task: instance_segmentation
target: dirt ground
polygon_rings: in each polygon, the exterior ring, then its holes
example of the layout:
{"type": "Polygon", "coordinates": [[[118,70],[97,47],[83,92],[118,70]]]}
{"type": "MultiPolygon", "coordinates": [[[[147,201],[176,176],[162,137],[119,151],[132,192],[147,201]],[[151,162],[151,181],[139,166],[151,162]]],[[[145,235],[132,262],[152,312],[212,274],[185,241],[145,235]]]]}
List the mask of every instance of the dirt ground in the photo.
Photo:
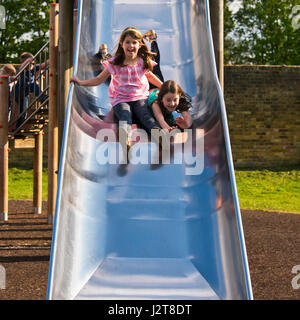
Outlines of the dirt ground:
{"type": "MultiPolygon", "coordinates": [[[[292,280],[297,275],[292,273],[292,268],[296,265],[300,265],[300,214],[279,213],[242,210],[242,218],[254,298],[256,300],[300,300],[300,289],[293,289],[292,280]]],[[[46,296],[49,262],[52,232],[52,226],[47,224],[47,203],[43,203],[43,211],[40,215],[32,213],[32,201],[9,201],[9,218],[7,222],[0,221],[0,266],[5,267],[6,277],[6,289],[0,289],[0,300],[44,300],[46,296]]],[[[296,281],[300,286],[300,280],[296,281]]]]}

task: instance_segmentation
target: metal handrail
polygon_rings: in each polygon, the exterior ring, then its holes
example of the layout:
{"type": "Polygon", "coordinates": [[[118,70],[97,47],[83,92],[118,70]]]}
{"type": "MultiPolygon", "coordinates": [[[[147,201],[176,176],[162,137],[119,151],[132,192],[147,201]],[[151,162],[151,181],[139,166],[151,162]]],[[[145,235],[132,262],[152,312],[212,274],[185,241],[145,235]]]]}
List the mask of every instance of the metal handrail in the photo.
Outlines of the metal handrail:
{"type": "Polygon", "coordinates": [[[37,102],[49,92],[49,64],[47,63],[49,51],[45,52],[49,47],[49,40],[38,51],[22,68],[16,75],[10,83],[14,83],[11,93],[11,109],[15,111],[18,107],[19,113],[17,117],[8,123],[10,127],[17,123],[17,127],[12,132],[8,133],[13,135],[19,131],[28,121],[25,121],[26,118],[29,119],[28,120],[38,113],[36,111],[46,104],[44,100],[38,106],[37,102]],[[29,94],[34,92],[34,98],[26,108],[25,106],[25,98],[31,95],[29,94]],[[37,69],[37,65],[41,66],[43,62],[47,64],[42,68],[37,69]],[[31,114],[27,117],[28,110],[35,110],[31,114]],[[33,63],[33,69],[29,68],[33,63]],[[35,63],[37,59],[39,63],[35,63]],[[21,78],[23,74],[23,79],[21,78]]]}
{"type": "MultiPolygon", "coordinates": [[[[37,53],[33,56],[32,60],[34,60],[45,48],[49,45],[49,41],[45,43],[37,53]]],[[[28,66],[31,64],[31,61],[29,62],[16,74],[15,79],[19,77],[19,76],[27,67],[28,66]]]]}

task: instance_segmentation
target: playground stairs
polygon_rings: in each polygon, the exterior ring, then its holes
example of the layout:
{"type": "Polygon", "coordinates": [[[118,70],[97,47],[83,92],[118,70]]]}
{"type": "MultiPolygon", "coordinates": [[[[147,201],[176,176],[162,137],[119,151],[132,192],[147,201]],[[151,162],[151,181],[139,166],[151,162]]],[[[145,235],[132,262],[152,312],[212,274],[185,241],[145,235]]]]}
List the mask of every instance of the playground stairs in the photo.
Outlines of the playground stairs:
{"type": "Polygon", "coordinates": [[[43,132],[48,123],[49,86],[49,42],[47,42],[21,70],[17,74],[11,84],[11,113],[8,125],[8,137],[10,140],[23,139],[30,137],[43,132]],[[24,90],[25,84],[22,85],[22,81],[26,81],[26,83],[31,76],[32,87],[24,90]],[[17,101],[23,100],[25,110],[21,113],[17,101]],[[25,96],[25,92],[27,89],[29,94],[25,96]],[[15,97],[19,97],[16,100],[15,97]]]}

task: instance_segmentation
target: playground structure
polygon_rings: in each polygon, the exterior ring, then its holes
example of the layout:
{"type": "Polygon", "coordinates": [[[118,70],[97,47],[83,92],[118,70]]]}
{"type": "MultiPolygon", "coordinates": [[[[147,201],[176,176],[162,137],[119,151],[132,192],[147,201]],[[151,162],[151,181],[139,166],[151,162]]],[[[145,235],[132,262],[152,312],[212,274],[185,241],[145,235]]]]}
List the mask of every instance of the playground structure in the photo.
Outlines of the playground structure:
{"type": "Polygon", "coordinates": [[[2,175],[1,186],[4,191],[1,195],[1,220],[8,220],[7,178],[8,164],[8,140],[12,140],[11,144],[13,148],[34,147],[34,185],[33,200],[34,212],[40,214],[42,205],[42,172],[43,150],[43,139],[44,129],[48,122],[48,109],[49,99],[48,95],[49,87],[49,67],[47,62],[44,69],[38,70],[39,66],[42,62],[48,60],[49,50],[49,43],[46,43],[33,58],[33,62],[27,63],[8,84],[8,77],[2,76],[1,87],[1,120],[2,126],[1,137],[3,149],[1,151],[1,171],[2,175]],[[25,84],[25,80],[31,72],[35,73],[35,80],[31,86],[25,84]],[[11,109],[9,120],[8,119],[8,103],[10,103],[11,109]],[[25,109],[21,113],[19,109],[21,102],[25,109]],[[13,85],[11,91],[8,97],[9,85],[13,85]]]}
{"type": "Polygon", "coordinates": [[[12,140],[14,148],[28,146],[34,148],[34,176],[33,201],[34,213],[40,214],[42,211],[42,174],[43,152],[43,138],[45,126],[48,126],[48,223],[52,225],[56,198],[56,192],[58,165],[58,135],[57,102],[58,84],[57,80],[58,28],[58,6],[55,4],[50,6],[50,39],[33,57],[33,63],[29,62],[20,70],[12,81],[13,85],[10,97],[8,96],[9,88],[8,76],[1,76],[0,95],[1,99],[0,132],[1,145],[0,154],[0,187],[2,191],[0,197],[0,220],[8,220],[8,163],[9,155],[8,141],[12,140]],[[24,80],[28,75],[31,70],[36,70],[40,64],[47,62],[45,68],[37,72],[34,76],[34,80],[33,87],[30,91],[26,92],[24,80]],[[20,112],[19,105],[15,100],[22,101],[28,105],[21,114],[20,112]],[[11,115],[8,122],[8,105],[9,97],[11,104],[11,115]],[[35,94],[37,85],[40,92],[35,94]],[[45,98],[41,101],[41,97],[45,98]]]}

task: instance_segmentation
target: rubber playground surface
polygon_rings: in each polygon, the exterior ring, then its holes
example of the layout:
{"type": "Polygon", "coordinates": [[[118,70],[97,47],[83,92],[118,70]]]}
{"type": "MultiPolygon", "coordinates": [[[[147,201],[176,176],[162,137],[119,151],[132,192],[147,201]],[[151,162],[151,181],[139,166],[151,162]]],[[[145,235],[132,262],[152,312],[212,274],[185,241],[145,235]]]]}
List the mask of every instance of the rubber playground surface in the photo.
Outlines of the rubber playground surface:
{"type": "MultiPolygon", "coordinates": [[[[292,268],[300,263],[300,257],[299,253],[300,243],[299,231],[300,227],[300,214],[242,210],[242,218],[254,298],[256,300],[300,300],[300,289],[294,289],[291,282],[296,275],[292,273],[292,268]]],[[[52,232],[52,226],[47,224],[47,202],[43,203],[43,211],[41,215],[31,213],[33,210],[31,201],[9,201],[9,220],[6,222],[0,221],[0,264],[5,268],[6,276],[6,289],[0,289],[0,300],[42,300],[46,299],[47,284],[52,232]]]]}

